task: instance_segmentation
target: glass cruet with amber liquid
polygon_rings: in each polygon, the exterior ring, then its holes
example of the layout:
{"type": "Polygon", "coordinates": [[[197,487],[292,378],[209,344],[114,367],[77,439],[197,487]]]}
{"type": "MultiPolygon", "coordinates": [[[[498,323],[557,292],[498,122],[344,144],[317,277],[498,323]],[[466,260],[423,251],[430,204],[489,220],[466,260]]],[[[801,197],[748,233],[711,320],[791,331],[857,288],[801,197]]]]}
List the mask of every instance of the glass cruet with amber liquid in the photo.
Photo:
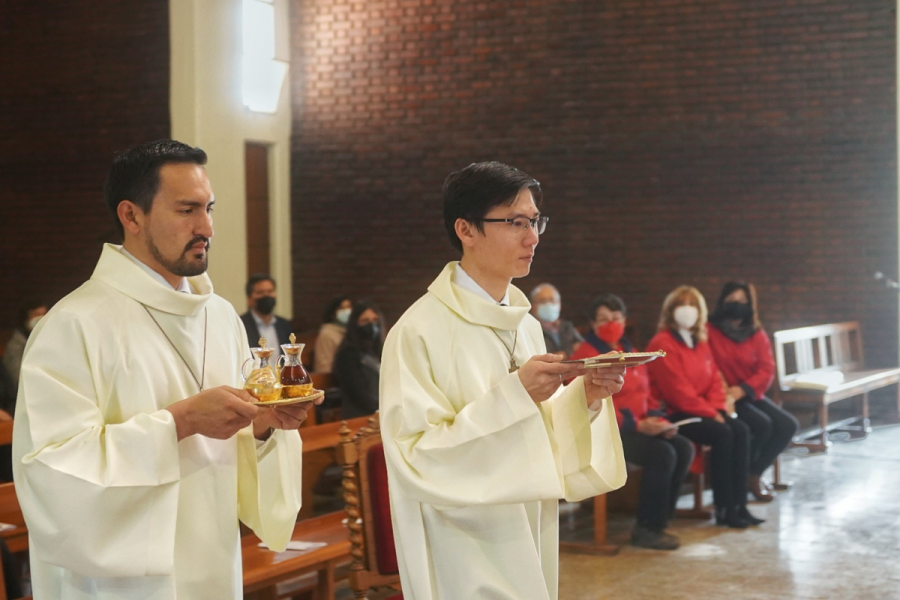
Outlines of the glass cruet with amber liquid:
{"type": "Polygon", "coordinates": [[[280,371],[280,382],[282,389],[282,397],[287,398],[293,398],[307,396],[313,393],[313,386],[311,377],[301,363],[301,355],[305,344],[296,344],[296,336],[292,333],[289,338],[290,343],[281,345],[283,354],[278,363],[285,361],[280,371]]]}
{"type": "Polygon", "coordinates": [[[246,360],[242,365],[241,374],[245,381],[244,389],[261,402],[268,402],[280,399],[283,391],[279,381],[274,368],[268,364],[274,349],[266,347],[266,338],[259,338],[259,347],[250,349],[255,358],[246,360]],[[250,362],[251,369],[248,376],[245,372],[250,362]]]}

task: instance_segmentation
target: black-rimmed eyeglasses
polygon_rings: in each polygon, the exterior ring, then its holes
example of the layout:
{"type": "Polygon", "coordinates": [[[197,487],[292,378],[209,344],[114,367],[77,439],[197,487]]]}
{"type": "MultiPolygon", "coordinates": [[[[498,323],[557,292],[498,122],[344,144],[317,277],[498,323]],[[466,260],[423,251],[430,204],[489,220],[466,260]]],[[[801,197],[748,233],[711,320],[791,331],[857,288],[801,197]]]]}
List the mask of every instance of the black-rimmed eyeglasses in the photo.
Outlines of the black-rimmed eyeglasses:
{"type": "Polygon", "coordinates": [[[514,232],[520,234],[524,234],[530,226],[538,235],[543,234],[546,229],[549,217],[545,216],[540,216],[533,219],[522,217],[503,219],[495,219],[483,218],[479,221],[486,223],[505,223],[509,224],[514,232]]]}

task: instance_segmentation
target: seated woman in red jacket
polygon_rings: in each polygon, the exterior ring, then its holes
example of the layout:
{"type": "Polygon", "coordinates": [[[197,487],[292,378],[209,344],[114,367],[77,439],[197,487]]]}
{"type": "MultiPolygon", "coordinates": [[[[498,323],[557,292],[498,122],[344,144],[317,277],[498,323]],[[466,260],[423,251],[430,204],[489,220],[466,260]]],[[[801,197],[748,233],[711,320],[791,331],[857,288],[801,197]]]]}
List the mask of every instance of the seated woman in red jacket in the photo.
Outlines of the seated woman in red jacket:
{"type": "Polygon", "coordinates": [[[648,344],[647,351],[664,350],[667,355],[648,364],[651,386],[651,395],[666,404],[672,422],[697,417],[702,421],[680,426],[680,433],[694,442],[711,446],[711,462],[713,495],[716,508],[716,524],[736,528],[763,523],[747,511],[747,482],[749,458],[749,430],[746,424],[730,416],[727,411],[724,385],[706,339],[707,310],[704,298],[697,289],[689,286],[681,286],[669,294],[663,304],[657,333],[648,344]]]}
{"type": "MultiPolygon", "coordinates": [[[[674,550],[681,544],[676,536],[664,532],[674,507],[680,487],[686,476],[693,458],[693,447],[689,440],[677,434],[677,428],[671,425],[650,395],[649,382],[645,365],[627,369],[623,387],[613,398],[626,460],[643,467],[636,523],[632,535],[631,543],[636,546],[657,549],[674,550]]],[[[578,345],[571,358],[575,359],[592,357],[615,350],[629,352],[633,350],[632,344],[624,336],[626,305],[617,295],[603,293],[593,301],[589,312],[591,329],[585,336],[585,341],[578,345]]]]}
{"type": "Polygon", "coordinates": [[[759,500],[768,502],[774,499],[761,476],[789,444],[799,428],[797,419],[764,396],[774,378],[775,365],[770,342],[759,321],[755,291],[752,285],[741,282],[729,282],[723,288],[708,327],[709,346],[728,386],[726,394],[735,400],[735,409],[739,418],[747,424],[752,434],[748,482],[751,493],[759,500]]]}

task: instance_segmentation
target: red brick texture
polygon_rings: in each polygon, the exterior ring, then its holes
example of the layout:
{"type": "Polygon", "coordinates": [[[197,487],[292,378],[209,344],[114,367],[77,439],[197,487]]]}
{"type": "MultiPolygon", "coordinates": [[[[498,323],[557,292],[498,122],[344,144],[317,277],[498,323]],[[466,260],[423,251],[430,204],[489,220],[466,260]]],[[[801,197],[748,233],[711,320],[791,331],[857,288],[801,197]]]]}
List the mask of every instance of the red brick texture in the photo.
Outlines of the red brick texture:
{"type": "Polygon", "coordinates": [[[56,301],[90,277],[103,241],[113,241],[114,228],[103,203],[102,186],[114,153],[141,142],[167,137],[170,133],[168,4],[165,0],[137,3],[97,0],[20,2],[0,1],[0,135],[0,330],[11,330],[23,295],[56,301]]]}
{"type": "Polygon", "coordinates": [[[600,291],[615,291],[627,301],[643,342],[651,336],[664,295],[681,282],[698,286],[712,303],[725,280],[742,277],[759,285],[763,320],[769,330],[851,319],[862,319],[871,364],[895,363],[898,351],[898,295],[878,287],[871,274],[878,269],[896,278],[898,266],[894,4],[881,0],[758,0],[751,3],[721,0],[593,1],[295,0],[292,4],[292,92],[294,107],[292,182],[295,309],[305,326],[315,327],[327,298],[340,291],[374,299],[394,321],[423,291],[445,262],[455,258],[442,230],[440,189],[445,174],[475,161],[498,160],[515,165],[542,181],[550,224],[539,246],[532,275],[518,285],[527,290],[544,279],[556,283],[564,296],[563,316],[582,323],[587,303],[600,291]]]}

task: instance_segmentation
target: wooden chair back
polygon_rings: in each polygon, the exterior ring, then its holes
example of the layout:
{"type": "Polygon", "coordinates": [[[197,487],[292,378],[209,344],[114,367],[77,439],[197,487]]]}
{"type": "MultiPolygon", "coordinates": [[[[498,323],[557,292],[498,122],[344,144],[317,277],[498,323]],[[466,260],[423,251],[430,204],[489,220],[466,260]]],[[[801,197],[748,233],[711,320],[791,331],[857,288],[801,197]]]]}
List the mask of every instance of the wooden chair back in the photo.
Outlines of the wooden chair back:
{"type": "MultiPolygon", "coordinates": [[[[24,522],[24,518],[16,495],[14,482],[0,484],[0,522],[13,525],[15,529],[3,532],[2,535],[11,553],[27,551],[28,547],[27,529],[24,522]]],[[[8,596],[4,579],[0,569],[0,600],[5,600],[8,596]]],[[[27,599],[32,598],[28,595],[27,599]]]]}
{"type": "Polygon", "coordinates": [[[12,445],[13,426],[14,421],[0,421],[0,446],[12,445]]]}
{"type": "Polygon", "coordinates": [[[400,581],[391,525],[387,485],[386,469],[380,431],[379,415],[377,413],[369,418],[369,423],[353,436],[346,424],[340,429],[341,439],[337,452],[338,462],[343,470],[343,485],[351,547],[350,586],[357,598],[366,598],[370,589],[387,587],[399,589],[400,581]]]}
{"type": "Polygon", "coordinates": [[[864,370],[864,361],[862,335],[859,323],[854,321],[800,328],[775,332],[775,354],[779,387],[783,390],[789,389],[789,384],[802,375],[818,372],[840,371],[847,373],[864,370]]]}

